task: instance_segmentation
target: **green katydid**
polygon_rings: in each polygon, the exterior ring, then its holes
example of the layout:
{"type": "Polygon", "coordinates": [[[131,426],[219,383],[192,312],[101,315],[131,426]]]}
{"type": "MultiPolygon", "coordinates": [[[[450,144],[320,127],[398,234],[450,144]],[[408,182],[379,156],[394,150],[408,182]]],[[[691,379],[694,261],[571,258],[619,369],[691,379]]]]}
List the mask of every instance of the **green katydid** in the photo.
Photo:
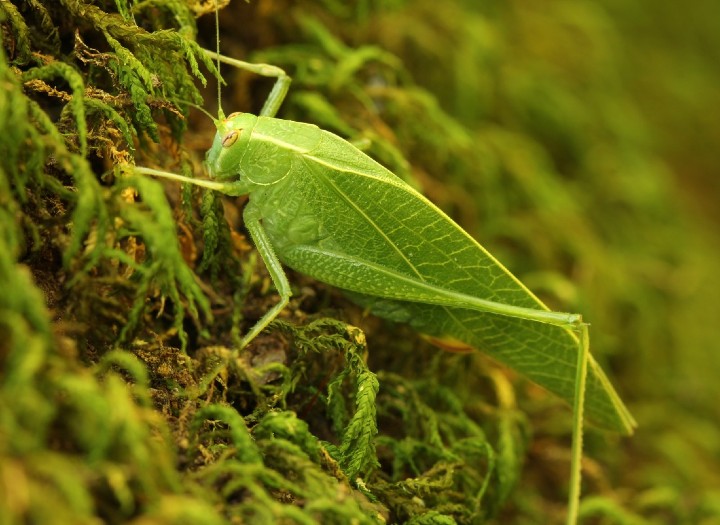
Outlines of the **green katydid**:
{"type": "MultiPolygon", "coordinates": [[[[274,118],[289,88],[290,78],[279,68],[265,64],[252,64],[205,51],[215,59],[264,76],[276,77],[276,82],[258,117],[248,113],[234,113],[216,120],[217,134],[205,160],[210,179],[195,179],[147,168],[135,168],[136,172],[169,178],[215,190],[230,196],[249,195],[243,216],[248,230],[280,295],[280,301],[257,322],[241,341],[244,347],[286,307],[292,292],[281,264],[347,291],[352,298],[381,317],[407,322],[420,332],[441,340],[452,339],[488,354],[571,403],[574,398],[576,368],[583,323],[581,315],[551,311],[487,251],[437,207],[395,175],[342,138],[313,125],[274,118]]],[[[598,364],[589,356],[587,386],[588,416],[600,425],[628,434],[635,423],[598,364]]]]}
{"type": "Polygon", "coordinates": [[[264,76],[275,77],[276,82],[259,115],[238,112],[216,120],[217,133],[205,163],[211,179],[195,179],[147,168],[135,168],[136,172],[173,179],[215,190],[230,196],[250,196],[242,217],[280,296],[280,301],[264,315],[242,339],[241,348],[251,342],[287,305],[292,291],[281,264],[346,291],[350,297],[381,317],[407,322],[415,329],[438,340],[456,341],[484,352],[574,405],[575,417],[570,523],[577,511],[583,401],[587,390],[587,416],[599,425],[628,434],[636,424],[600,367],[588,353],[587,328],[580,315],[551,311],[487,251],[437,207],[394,174],[343,139],[313,125],[274,118],[289,88],[290,78],[279,67],[236,60],[207,51],[215,59],[264,76]]]}

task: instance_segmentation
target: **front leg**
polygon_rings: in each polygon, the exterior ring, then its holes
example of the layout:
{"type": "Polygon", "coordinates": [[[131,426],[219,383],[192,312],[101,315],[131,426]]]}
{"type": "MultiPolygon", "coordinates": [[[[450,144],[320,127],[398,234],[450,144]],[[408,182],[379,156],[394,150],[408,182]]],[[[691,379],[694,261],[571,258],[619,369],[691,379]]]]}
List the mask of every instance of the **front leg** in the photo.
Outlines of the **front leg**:
{"type": "Polygon", "coordinates": [[[262,316],[254,326],[243,338],[240,346],[240,350],[247,346],[268,324],[272,322],[282,309],[287,305],[292,294],[289,282],[280,262],[262,225],[259,210],[253,206],[251,201],[247,206],[243,214],[245,224],[280,296],[280,301],[262,316]]]}
{"type": "Polygon", "coordinates": [[[208,50],[204,50],[207,55],[213,59],[262,76],[276,78],[274,85],[260,112],[260,116],[274,117],[277,113],[289,89],[291,78],[279,67],[267,64],[255,64],[231,58],[208,50]]]}

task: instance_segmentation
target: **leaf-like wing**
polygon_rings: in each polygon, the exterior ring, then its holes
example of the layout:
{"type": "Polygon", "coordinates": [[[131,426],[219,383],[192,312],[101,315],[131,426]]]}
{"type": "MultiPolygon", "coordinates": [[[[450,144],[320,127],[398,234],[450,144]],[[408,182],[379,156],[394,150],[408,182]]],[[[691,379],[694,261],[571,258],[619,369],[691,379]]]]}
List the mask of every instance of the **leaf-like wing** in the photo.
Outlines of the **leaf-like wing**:
{"type": "MultiPolygon", "coordinates": [[[[506,364],[572,404],[578,348],[577,336],[565,327],[484,311],[475,299],[547,312],[548,308],[480,245],[433,204],[383,167],[335,135],[317,130],[322,136],[313,148],[303,153],[295,152],[291,175],[255,204],[263,208],[264,225],[281,261],[296,270],[338,287],[362,294],[378,315],[409,322],[418,331],[437,337],[454,337],[506,364]]],[[[589,418],[602,426],[625,433],[631,432],[634,421],[600,367],[591,357],[588,370],[586,409],[589,418]]]]}

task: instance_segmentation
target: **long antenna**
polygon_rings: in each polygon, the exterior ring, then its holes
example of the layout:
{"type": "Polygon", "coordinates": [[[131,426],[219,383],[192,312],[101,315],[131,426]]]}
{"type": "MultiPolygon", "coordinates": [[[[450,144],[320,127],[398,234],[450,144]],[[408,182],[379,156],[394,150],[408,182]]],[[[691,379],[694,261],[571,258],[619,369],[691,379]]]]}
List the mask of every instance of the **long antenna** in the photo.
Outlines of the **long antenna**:
{"type": "Polygon", "coordinates": [[[216,36],[217,70],[218,74],[217,83],[218,109],[218,115],[220,119],[224,119],[225,117],[222,107],[221,98],[221,86],[222,80],[220,74],[221,63],[220,56],[220,46],[219,13],[218,0],[215,0],[215,28],[216,36]]]}

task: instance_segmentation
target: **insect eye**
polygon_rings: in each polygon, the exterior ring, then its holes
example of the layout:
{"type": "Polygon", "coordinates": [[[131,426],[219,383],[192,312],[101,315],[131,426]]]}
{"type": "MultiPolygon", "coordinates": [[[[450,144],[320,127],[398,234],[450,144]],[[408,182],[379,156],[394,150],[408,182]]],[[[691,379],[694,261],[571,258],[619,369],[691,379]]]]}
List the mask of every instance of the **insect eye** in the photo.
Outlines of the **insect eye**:
{"type": "Polygon", "coordinates": [[[226,120],[230,120],[236,117],[241,115],[243,113],[239,112],[232,112],[226,119],[226,120]]]}
{"type": "Polygon", "coordinates": [[[222,142],[222,146],[226,148],[227,148],[233,145],[237,140],[239,135],[239,131],[237,130],[232,130],[223,137],[222,142]]]}

